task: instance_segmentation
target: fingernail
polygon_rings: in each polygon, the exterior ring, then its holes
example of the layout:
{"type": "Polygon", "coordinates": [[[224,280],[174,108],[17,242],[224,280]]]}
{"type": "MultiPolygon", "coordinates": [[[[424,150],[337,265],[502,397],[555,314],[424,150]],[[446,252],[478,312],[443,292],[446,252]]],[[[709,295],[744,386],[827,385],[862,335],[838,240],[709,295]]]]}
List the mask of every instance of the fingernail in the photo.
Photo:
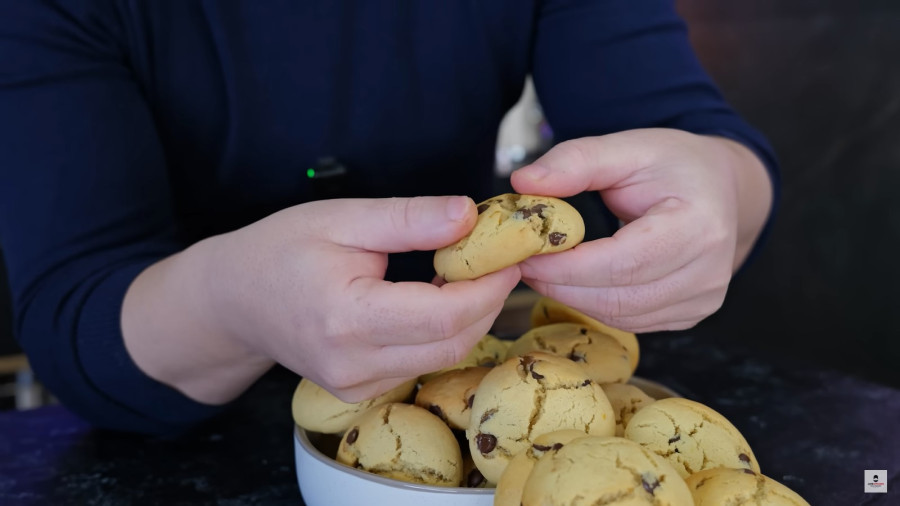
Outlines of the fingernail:
{"type": "Polygon", "coordinates": [[[446,214],[451,220],[458,221],[463,221],[468,217],[471,199],[463,196],[449,198],[446,207],[446,214]]]}
{"type": "Polygon", "coordinates": [[[534,181],[540,180],[544,178],[550,174],[550,170],[546,167],[541,165],[530,165],[522,168],[517,171],[521,177],[523,176],[534,181]]]}

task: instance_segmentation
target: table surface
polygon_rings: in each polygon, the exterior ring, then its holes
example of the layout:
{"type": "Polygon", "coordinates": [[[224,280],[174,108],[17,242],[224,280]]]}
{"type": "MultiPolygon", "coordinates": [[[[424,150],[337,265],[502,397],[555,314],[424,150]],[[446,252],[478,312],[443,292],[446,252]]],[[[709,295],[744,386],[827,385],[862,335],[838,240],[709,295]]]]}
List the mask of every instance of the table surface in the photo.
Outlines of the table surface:
{"type": "MultiPolygon", "coordinates": [[[[152,438],[95,430],[59,405],[30,411],[0,413],[0,504],[158,505],[302,505],[294,474],[290,399],[298,378],[280,367],[264,377],[226,414],[177,439],[152,438]]],[[[763,473],[786,484],[814,505],[900,505],[900,438],[895,431],[900,420],[900,391],[833,372],[759,355],[724,344],[715,339],[686,334],[642,336],[642,355],[638,375],[660,382],[721,412],[739,428],[756,452],[763,473]],[[888,494],[863,494],[864,473],[866,469],[888,470],[888,494]]]]}

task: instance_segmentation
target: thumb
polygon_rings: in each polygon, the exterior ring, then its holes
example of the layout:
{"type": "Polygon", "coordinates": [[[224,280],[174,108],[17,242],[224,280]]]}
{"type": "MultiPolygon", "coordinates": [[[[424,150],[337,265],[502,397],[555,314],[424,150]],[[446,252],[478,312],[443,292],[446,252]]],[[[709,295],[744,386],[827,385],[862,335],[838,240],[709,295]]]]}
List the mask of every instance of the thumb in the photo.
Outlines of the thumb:
{"type": "Polygon", "coordinates": [[[333,242],[347,246],[373,251],[389,253],[419,250],[433,250],[455,242],[467,234],[474,225],[477,215],[474,202],[467,196],[431,196],[427,197],[377,199],[342,199],[326,201],[329,208],[318,210],[328,215],[319,222],[326,222],[325,232],[333,242]]]}
{"type": "Polygon", "coordinates": [[[585,191],[602,190],[615,186],[642,168],[649,164],[647,145],[640,130],[595,137],[588,137],[571,140],[558,144],[534,162],[513,172],[511,176],[511,184],[517,193],[565,197],[572,196],[585,191]]]}

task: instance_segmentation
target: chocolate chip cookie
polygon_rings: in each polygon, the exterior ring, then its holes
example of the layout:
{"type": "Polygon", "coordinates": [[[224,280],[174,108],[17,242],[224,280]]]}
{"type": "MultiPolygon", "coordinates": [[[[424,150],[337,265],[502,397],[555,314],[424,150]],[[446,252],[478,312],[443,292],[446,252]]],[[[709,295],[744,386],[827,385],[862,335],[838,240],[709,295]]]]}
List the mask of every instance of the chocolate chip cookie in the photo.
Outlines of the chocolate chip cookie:
{"type": "Polygon", "coordinates": [[[599,385],[591,380],[580,366],[565,358],[541,352],[535,352],[509,359],[489,372],[484,378],[476,391],[471,413],[470,424],[466,434],[475,464],[489,481],[496,483],[510,460],[519,452],[531,445],[536,437],[542,434],[563,429],[579,429],[589,434],[612,435],[615,431],[615,418],[610,404],[599,385]]]}
{"type": "Polygon", "coordinates": [[[467,429],[469,424],[471,408],[473,403],[476,389],[484,377],[491,369],[487,367],[476,366],[448,371],[430,380],[422,385],[416,395],[415,404],[428,410],[443,420],[453,429],[467,429]]]}
{"type": "Polygon", "coordinates": [[[565,506],[594,504],[640,506],[693,506],[693,500],[686,484],[671,465],[661,458],[637,444],[622,438],[589,436],[575,439],[570,442],[551,449],[536,461],[523,491],[521,505],[565,506]]]}
{"type": "Polygon", "coordinates": [[[740,432],[723,415],[700,403],[682,398],[668,398],[659,400],[636,412],[625,428],[624,436],[666,459],[679,473],[683,478],[706,469],[724,467],[750,470],[759,474],[760,468],[750,446],[740,432]]]}
{"type": "Polygon", "coordinates": [[[584,222],[579,212],[565,201],[551,197],[508,193],[491,198],[478,205],[479,215],[472,231],[455,244],[437,250],[434,257],[434,266],[437,274],[447,281],[467,280],[476,278],[518,263],[534,255],[558,252],[572,248],[583,240],[585,231],[584,222]]]}
{"type": "Polygon", "coordinates": [[[369,410],[362,414],[344,434],[338,448],[336,459],[340,463],[386,477],[408,482],[447,487],[457,487],[461,483],[463,466],[460,448],[452,431],[442,420],[423,408],[411,404],[389,403],[369,410]]]}
{"type": "Polygon", "coordinates": [[[300,427],[309,431],[331,434],[338,434],[344,432],[355,418],[372,407],[391,402],[400,402],[409,399],[416,385],[415,379],[406,382],[375,398],[357,403],[345,403],[318,385],[304,377],[299,383],[293,395],[291,406],[294,421],[300,427]]]}
{"type": "Polygon", "coordinates": [[[809,506],[809,503],[788,487],[766,476],[747,469],[718,468],[705,470],[691,475],[685,480],[694,499],[695,506],[715,506],[735,504],[752,504],[762,506],[809,506]]]}
{"type": "Polygon", "coordinates": [[[559,322],[572,322],[587,326],[617,339],[628,351],[631,364],[632,372],[636,369],[639,361],[639,344],[635,334],[611,327],[573,308],[548,297],[541,297],[532,308],[530,317],[532,328],[559,322]]]}
{"type": "Polygon", "coordinates": [[[609,400],[613,408],[616,419],[616,436],[623,437],[625,428],[637,411],[655,401],[655,400],[638,387],[628,384],[614,383],[601,385],[609,400]]]}
{"type": "Polygon", "coordinates": [[[508,464],[496,486],[494,501],[494,506],[520,506],[524,487],[536,461],[548,451],[568,443],[573,440],[588,435],[583,431],[572,428],[543,434],[535,438],[532,445],[515,455],[508,464]]]}
{"type": "Polygon", "coordinates": [[[626,382],[632,375],[631,361],[628,350],[616,339],[586,325],[574,323],[554,323],[531,329],[516,340],[507,352],[507,357],[522,355],[534,351],[541,351],[558,355],[573,361],[584,368],[590,379],[601,384],[626,382]]]}

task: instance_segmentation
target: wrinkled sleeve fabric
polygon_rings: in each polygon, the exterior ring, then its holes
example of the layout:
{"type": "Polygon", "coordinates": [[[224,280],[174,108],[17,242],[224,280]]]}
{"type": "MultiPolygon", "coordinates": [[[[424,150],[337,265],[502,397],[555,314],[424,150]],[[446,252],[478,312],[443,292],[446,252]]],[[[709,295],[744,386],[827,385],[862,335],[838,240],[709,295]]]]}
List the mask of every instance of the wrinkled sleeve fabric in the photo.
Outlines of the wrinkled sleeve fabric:
{"type": "Polygon", "coordinates": [[[15,332],[38,377],[68,408],[100,427],[156,434],[175,434],[218,412],[222,408],[200,404],[141,373],[127,353],[120,329],[121,304],[129,284],[145,267],[183,248],[175,239],[172,198],[163,155],[150,111],[129,69],[114,7],[100,2],[31,0],[20,2],[0,2],[0,239],[8,266],[15,316],[15,332]]]}
{"type": "Polygon", "coordinates": [[[543,0],[539,7],[532,63],[532,70],[537,92],[556,139],[562,140],[646,127],[664,127],[729,138],[743,144],[756,154],[768,171],[775,193],[769,218],[750,258],[755,257],[769,232],[780,195],[779,167],[774,151],[763,135],[744,121],[725,100],[717,87],[702,67],[691,46],[686,25],[675,9],[674,0],[543,0]]]}

